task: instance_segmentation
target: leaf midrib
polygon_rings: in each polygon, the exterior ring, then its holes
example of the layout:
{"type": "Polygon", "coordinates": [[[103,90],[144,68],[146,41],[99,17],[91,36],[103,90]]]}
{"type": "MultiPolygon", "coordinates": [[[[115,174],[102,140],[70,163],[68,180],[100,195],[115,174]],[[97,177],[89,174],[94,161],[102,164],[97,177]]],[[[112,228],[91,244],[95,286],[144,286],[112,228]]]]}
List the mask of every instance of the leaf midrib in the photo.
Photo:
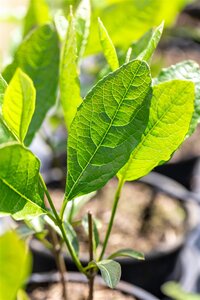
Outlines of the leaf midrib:
{"type": "Polygon", "coordinates": [[[69,199],[72,192],[77,183],[92,160],[97,152],[101,146],[107,135],[111,127],[122,104],[132,84],[141,66],[144,62],[140,61],[140,63],[134,76],[130,82],[127,89],[122,98],[122,99],[118,105],[118,106],[114,115],[108,127],[99,144],[86,165],[82,170],[82,171],[77,179],[74,183],[69,193],[68,194],[67,199],[69,199]]]}

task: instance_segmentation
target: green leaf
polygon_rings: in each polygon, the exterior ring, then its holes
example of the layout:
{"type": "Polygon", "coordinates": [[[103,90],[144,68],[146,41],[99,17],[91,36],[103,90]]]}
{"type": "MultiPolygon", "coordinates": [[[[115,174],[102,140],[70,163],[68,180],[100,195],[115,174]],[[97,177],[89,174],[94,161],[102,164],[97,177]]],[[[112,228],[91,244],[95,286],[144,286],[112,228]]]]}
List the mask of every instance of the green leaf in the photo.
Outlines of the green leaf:
{"type": "Polygon", "coordinates": [[[105,27],[100,19],[101,18],[98,18],[99,30],[99,35],[101,44],[103,51],[103,52],[108,63],[113,71],[118,68],[119,68],[119,63],[116,51],[111,39],[105,27]]]}
{"type": "Polygon", "coordinates": [[[17,68],[20,67],[33,81],[36,91],[36,107],[25,141],[26,145],[32,141],[35,133],[40,127],[48,110],[54,105],[56,98],[56,94],[58,81],[59,61],[59,43],[57,34],[54,26],[50,24],[47,24],[33,31],[22,43],[16,52],[13,63],[6,68],[3,73],[3,76],[8,83],[13,76],[17,68]]]}
{"type": "Polygon", "coordinates": [[[120,250],[113,253],[108,257],[108,259],[112,259],[118,257],[129,257],[134,259],[143,260],[144,260],[144,254],[140,252],[130,249],[120,249],[120,250]]]}
{"type": "Polygon", "coordinates": [[[161,162],[164,162],[169,160],[172,154],[179,146],[183,141],[188,131],[193,111],[194,111],[194,85],[191,81],[174,80],[154,86],[153,91],[153,95],[151,103],[149,121],[146,129],[139,144],[132,153],[128,162],[118,173],[118,177],[123,178],[123,180],[135,180],[145,175],[161,162]]]}
{"type": "Polygon", "coordinates": [[[77,255],[78,255],[79,251],[79,245],[77,235],[75,231],[70,223],[66,221],[64,221],[64,226],[66,234],[71,244],[77,255]]]}
{"type": "Polygon", "coordinates": [[[20,288],[24,285],[30,274],[31,268],[31,258],[26,245],[23,241],[19,239],[19,238],[15,232],[8,232],[0,236],[0,264],[1,268],[0,277],[0,299],[11,300],[16,299],[17,293],[20,288]]]}
{"type": "Polygon", "coordinates": [[[164,294],[175,300],[200,300],[200,295],[195,294],[184,291],[180,285],[181,284],[179,284],[175,282],[167,282],[162,286],[162,290],[164,294]]]}
{"type": "Polygon", "coordinates": [[[55,24],[59,37],[61,41],[64,41],[66,37],[68,26],[68,22],[62,11],[57,11],[54,17],[54,20],[55,24]]]}
{"type": "Polygon", "coordinates": [[[5,143],[15,141],[16,139],[5,123],[3,120],[1,116],[0,117],[0,145],[5,143]]]}
{"type": "Polygon", "coordinates": [[[1,113],[1,108],[3,101],[5,91],[7,87],[7,83],[6,82],[1,75],[0,73],[0,115],[1,113]]]}
{"type": "Polygon", "coordinates": [[[25,137],[34,112],[35,106],[35,99],[36,95],[32,80],[23,72],[19,69],[17,69],[5,92],[2,109],[4,119],[8,126],[15,134],[22,143],[25,137]]]}
{"type": "Polygon", "coordinates": [[[115,288],[119,281],[121,277],[121,267],[119,263],[112,260],[103,260],[101,261],[96,263],[96,264],[100,271],[103,279],[107,285],[107,286],[111,288],[115,288]]]}
{"type": "Polygon", "coordinates": [[[76,39],[75,20],[71,11],[69,18],[69,24],[65,43],[62,57],[60,75],[60,85],[61,103],[63,108],[65,120],[68,130],[69,130],[72,121],[77,111],[77,107],[79,106],[82,101],[80,94],[80,87],[77,69],[77,52],[76,39]]]}
{"type": "MultiPolygon", "coordinates": [[[[71,224],[68,221],[64,221],[64,225],[65,231],[66,234],[68,239],[77,255],[78,255],[79,251],[79,245],[77,235],[71,224]]],[[[55,223],[47,216],[45,216],[44,219],[47,223],[48,224],[56,231],[61,238],[63,238],[63,236],[61,232],[59,227],[55,225],[55,223]]]]}
{"type": "Polygon", "coordinates": [[[24,148],[20,144],[12,143],[0,147],[0,158],[1,156],[0,164],[0,212],[6,214],[11,214],[16,219],[30,219],[35,216],[45,213],[44,204],[43,200],[40,197],[38,192],[39,176],[39,169],[40,165],[38,159],[28,150],[24,148]]]}
{"type": "Polygon", "coordinates": [[[45,0],[30,0],[30,1],[27,13],[24,19],[24,25],[23,34],[24,36],[28,34],[31,30],[38,26],[41,26],[49,22],[51,18],[50,17],[49,8],[45,0]]]}
{"type": "Polygon", "coordinates": [[[68,145],[68,169],[66,198],[69,200],[81,195],[89,193],[102,187],[109,179],[113,177],[129,158],[130,154],[140,141],[143,132],[146,127],[148,121],[149,107],[149,102],[151,94],[151,79],[148,66],[145,62],[136,60],[127,64],[100,80],[97,84],[88,94],[82,104],[79,108],[71,127],[69,134],[68,145]]]}
{"type": "MultiPolygon", "coordinates": [[[[93,221],[93,227],[92,225],[93,231],[93,247],[94,251],[96,250],[99,244],[99,235],[95,219],[93,218],[92,217],[93,221]]],[[[84,229],[86,234],[88,235],[89,232],[88,217],[89,216],[85,215],[82,220],[82,225],[84,229]]]]}
{"type": "Polygon", "coordinates": [[[120,47],[126,50],[132,42],[137,40],[147,31],[151,28],[159,25],[164,19],[166,27],[170,25],[175,21],[175,18],[178,13],[186,5],[186,0],[163,1],[157,0],[140,0],[142,1],[134,0],[99,0],[97,1],[93,1],[93,9],[91,21],[91,28],[87,48],[86,50],[87,54],[93,54],[101,51],[101,46],[98,40],[97,31],[98,29],[97,18],[100,17],[112,40],[115,47],[120,47]]]}
{"type": "Polygon", "coordinates": [[[188,80],[192,81],[195,85],[195,109],[192,118],[188,135],[191,135],[200,121],[200,70],[199,66],[196,62],[189,60],[188,61],[184,61],[168,68],[162,70],[158,76],[154,81],[154,84],[156,84],[174,79],[188,80]]]}
{"type": "Polygon", "coordinates": [[[163,21],[159,26],[154,29],[149,30],[149,31],[142,36],[138,41],[131,46],[132,50],[132,54],[131,59],[135,59],[136,58],[148,61],[151,57],[156,49],[161,37],[163,31],[164,23],[163,21]]]}
{"type": "Polygon", "coordinates": [[[76,11],[75,16],[75,26],[76,32],[77,50],[77,54],[78,58],[81,58],[83,56],[87,42],[89,34],[90,24],[90,17],[91,13],[90,0],[82,0],[79,5],[76,11]]]}

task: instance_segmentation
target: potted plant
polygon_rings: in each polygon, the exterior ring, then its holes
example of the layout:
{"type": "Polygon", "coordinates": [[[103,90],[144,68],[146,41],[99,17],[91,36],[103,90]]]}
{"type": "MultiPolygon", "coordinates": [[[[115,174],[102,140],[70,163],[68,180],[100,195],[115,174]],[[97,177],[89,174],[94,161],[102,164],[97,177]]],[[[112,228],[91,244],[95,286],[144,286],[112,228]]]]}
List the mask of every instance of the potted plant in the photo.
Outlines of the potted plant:
{"type": "MultiPolygon", "coordinates": [[[[152,82],[149,66],[147,62],[151,57],[161,36],[163,23],[148,35],[141,51],[136,59],[132,59],[130,50],[126,58],[126,62],[120,68],[116,51],[103,24],[99,19],[100,38],[105,56],[113,71],[100,80],[91,90],[82,102],[78,83],[77,66],[77,55],[81,53],[81,47],[85,45],[85,41],[87,34],[87,14],[81,16],[77,13],[75,19],[71,10],[69,20],[66,42],[63,49],[59,71],[59,52],[57,32],[53,24],[43,25],[28,35],[16,52],[13,63],[4,70],[3,75],[0,79],[1,91],[0,102],[1,106],[0,127],[1,131],[0,164],[0,209],[1,213],[10,215],[17,220],[31,220],[37,216],[45,215],[44,220],[50,227],[49,231],[52,236],[53,247],[60,272],[63,289],[63,296],[66,300],[65,277],[65,269],[61,251],[61,245],[65,244],[71,257],[79,271],[87,277],[89,286],[88,300],[92,300],[94,292],[94,279],[99,270],[106,284],[113,289],[120,280],[121,272],[120,264],[114,259],[121,256],[143,259],[143,254],[132,249],[123,248],[107,256],[105,254],[111,233],[122,188],[126,181],[133,181],[147,174],[155,166],[168,160],[172,154],[183,141],[187,134],[191,133],[198,121],[198,100],[195,90],[199,83],[186,78],[174,79],[174,75],[166,73],[167,79],[163,80],[158,78],[152,82]],[[27,148],[42,123],[46,112],[51,106],[55,99],[58,80],[60,84],[61,101],[68,130],[67,161],[67,172],[65,197],[60,211],[56,210],[50,194],[40,173],[40,163],[36,156],[27,148]],[[64,217],[69,208],[69,203],[78,197],[100,189],[116,174],[118,178],[118,185],[114,198],[111,212],[102,247],[99,254],[96,250],[98,243],[98,236],[92,213],[88,212],[85,222],[88,230],[89,250],[89,261],[86,266],[81,263],[78,253],[78,242],[71,222],[64,217]],[[78,40],[75,25],[78,21],[84,25],[78,40]]],[[[74,208],[71,204],[71,214],[74,208]]]]}

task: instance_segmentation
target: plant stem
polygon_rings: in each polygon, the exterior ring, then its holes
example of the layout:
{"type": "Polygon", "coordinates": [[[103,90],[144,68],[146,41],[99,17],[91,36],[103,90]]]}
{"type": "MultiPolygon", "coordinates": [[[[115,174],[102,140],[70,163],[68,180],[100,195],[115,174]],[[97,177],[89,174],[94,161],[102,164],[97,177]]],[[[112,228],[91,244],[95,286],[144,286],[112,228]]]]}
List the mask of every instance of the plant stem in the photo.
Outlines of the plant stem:
{"type": "Polygon", "coordinates": [[[103,244],[103,246],[99,259],[98,258],[99,261],[102,260],[103,257],[106,249],[111,232],[115,216],[119,200],[122,188],[124,183],[124,179],[123,178],[119,180],[118,186],[116,191],[114,200],[112,210],[111,215],[108,226],[105,238],[103,244]]]}
{"type": "Polygon", "coordinates": [[[63,220],[65,209],[67,205],[68,201],[68,200],[69,199],[65,198],[62,205],[60,212],[60,219],[63,220]]]}
{"type": "Polygon", "coordinates": [[[71,256],[71,257],[75,264],[78,270],[82,273],[86,275],[88,275],[87,274],[83,267],[70,242],[67,237],[63,223],[58,214],[55,208],[52,200],[45,183],[41,175],[40,176],[40,181],[42,185],[43,189],[45,193],[50,206],[55,217],[55,220],[53,217],[52,219],[54,222],[56,226],[58,226],[62,234],[63,239],[71,256]]]}
{"type": "Polygon", "coordinates": [[[66,269],[65,262],[63,256],[61,252],[62,248],[61,249],[61,244],[58,239],[58,237],[55,231],[49,226],[50,230],[51,237],[53,245],[53,251],[55,258],[58,270],[59,270],[61,278],[61,282],[63,291],[63,299],[66,300],[68,299],[67,294],[66,283],[64,274],[66,273],[66,269]]]}
{"type": "MultiPolygon", "coordinates": [[[[91,212],[88,212],[88,224],[89,242],[89,261],[92,262],[94,258],[93,257],[93,225],[92,216],[91,212]]],[[[94,286],[94,278],[95,276],[94,271],[92,268],[89,273],[89,293],[88,300],[93,300],[94,286]]]]}

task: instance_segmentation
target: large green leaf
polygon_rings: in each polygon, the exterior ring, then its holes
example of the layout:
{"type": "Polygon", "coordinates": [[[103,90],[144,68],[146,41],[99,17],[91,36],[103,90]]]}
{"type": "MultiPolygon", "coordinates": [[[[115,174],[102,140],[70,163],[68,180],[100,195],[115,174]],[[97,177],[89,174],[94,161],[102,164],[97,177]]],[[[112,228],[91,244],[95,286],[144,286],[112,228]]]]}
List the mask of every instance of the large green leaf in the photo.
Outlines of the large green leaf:
{"type": "Polygon", "coordinates": [[[0,212],[4,214],[12,214],[13,217],[17,219],[30,219],[31,217],[45,213],[44,203],[42,199],[40,198],[38,190],[39,180],[39,169],[40,165],[38,159],[28,150],[24,148],[20,144],[12,143],[0,147],[0,155],[1,159],[0,162],[0,212]]]}
{"type": "Polygon", "coordinates": [[[27,13],[24,19],[24,26],[23,31],[24,36],[28,34],[34,27],[41,26],[50,21],[50,17],[49,8],[45,0],[30,0],[30,1],[27,13]]]}
{"type": "Polygon", "coordinates": [[[138,41],[131,46],[132,50],[131,60],[136,58],[141,59],[148,61],[151,57],[156,49],[161,37],[163,31],[164,23],[162,22],[159,26],[154,29],[151,29],[140,38],[139,41],[138,41]]]}
{"type": "Polygon", "coordinates": [[[1,75],[0,73],[0,115],[1,113],[1,108],[3,101],[5,91],[7,87],[7,83],[6,82],[1,75]]]}
{"type": "Polygon", "coordinates": [[[154,86],[153,91],[153,95],[150,109],[150,113],[148,125],[138,146],[134,149],[128,162],[118,173],[118,177],[122,178],[125,180],[135,180],[145,175],[161,162],[164,162],[169,160],[172,154],[179,146],[183,141],[188,131],[191,119],[194,109],[194,85],[191,81],[174,80],[154,86]]]}
{"type": "Polygon", "coordinates": [[[156,84],[174,79],[191,80],[195,85],[195,109],[192,118],[188,135],[191,135],[195,129],[198,122],[199,124],[200,120],[200,70],[199,65],[195,62],[190,60],[188,61],[184,61],[168,68],[162,70],[158,76],[154,81],[154,84],[156,84]]]}
{"type": "Polygon", "coordinates": [[[112,260],[103,260],[97,263],[96,264],[99,269],[100,269],[101,275],[106,284],[111,288],[115,288],[119,281],[121,277],[121,267],[119,263],[112,260]]]}
{"type": "Polygon", "coordinates": [[[108,63],[113,71],[119,67],[119,63],[116,51],[111,39],[110,38],[106,29],[99,17],[98,21],[99,27],[99,32],[100,40],[104,55],[108,63]]]}
{"type": "Polygon", "coordinates": [[[87,42],[89,34],[90,24],[90,17],[91,13],[90,0],[82,0],[79,5],[76,11],[75,16],[76,39],[77,41],[77,54],[78,58],[81,58],[83,56],[87,42]]]}
{"type": "Polygon", "coordinates": [[[80,195],[89,193],[102,187],[109,179],[113,177],[129,158],[130,154],[140,141],[143,132],[148,121],[149,107],[149,102],[151,94],[151,79],[148,65],[144,62],[136,60],[124,65],[98,82],[96,86],[89,92],[82,104],[79,108],[73,122],[69,133],[68,146],[68,169],[66,198],[72,199],[80,195]]]}
{"type": "Polygon", "coordinates": [[[36,105],[35,112],[28,131],[25,142],[29,144],[34,136],[35,132],[39,129],[47,112],[51,106],[55,103],[58,80],[59,62],[59,52],[58,37],[54,26],[50,24],[47,24],[33,31],[21,44],[15,55],[13,63],[6,68],[3,73],[3,76],[8,83],[19,66],[32,80],[36,89],[36,105]]]}
{"type": "Polygon", "coordinates": [[[72,121],[76,113],[78,107],[82,101],[80,94],[80,85],[78,77],[77,64],[77,52],[76,39],[75,20],[71,11],[69,18],[69,24],[65,43],[62,57],[60,75],[60,87],[61,101],[64,113],[65,120],[68,130],[69,130],[72,121]]]}
{"type": "Polygon", "coordinates": [[[174,21],[177,14],[184,6],[189,1],[185,0],[164,1],[156,0],[107,0],[93,0],[93,10],[91,24],[91,29],[87,48],[86,52],[90,54],[99,52],[101,49],[97,34],[98,29],[97,19],[99,16],[108,31],[111,38],[115,46],[127,49],[132,42],[139,39],[143,34],[151,28],[158,25],[164,20],[167,27],[174,21]]]}
{"type": "Polygon", "coordinates": [[[16,299],[17,293],[20,288],[24,285],[30,274],[31,268],[31,258],[29,253],[28,248],[24,241],[20,240],[15,232],[8,232],[0,236],[0,264],[1,268],[0,277],[0,300],[11,300],[16,299]]]}
{"type": "Polygon", "coordinates": [[[23,142],[25,137],[34,112],[35,106],[35,97],[36,95],[32,80],[23,72],[19,69],[17,69],[5,92],[2,109],[4,119],[9,128],[14,132],[21,142],[23,142]]]}

